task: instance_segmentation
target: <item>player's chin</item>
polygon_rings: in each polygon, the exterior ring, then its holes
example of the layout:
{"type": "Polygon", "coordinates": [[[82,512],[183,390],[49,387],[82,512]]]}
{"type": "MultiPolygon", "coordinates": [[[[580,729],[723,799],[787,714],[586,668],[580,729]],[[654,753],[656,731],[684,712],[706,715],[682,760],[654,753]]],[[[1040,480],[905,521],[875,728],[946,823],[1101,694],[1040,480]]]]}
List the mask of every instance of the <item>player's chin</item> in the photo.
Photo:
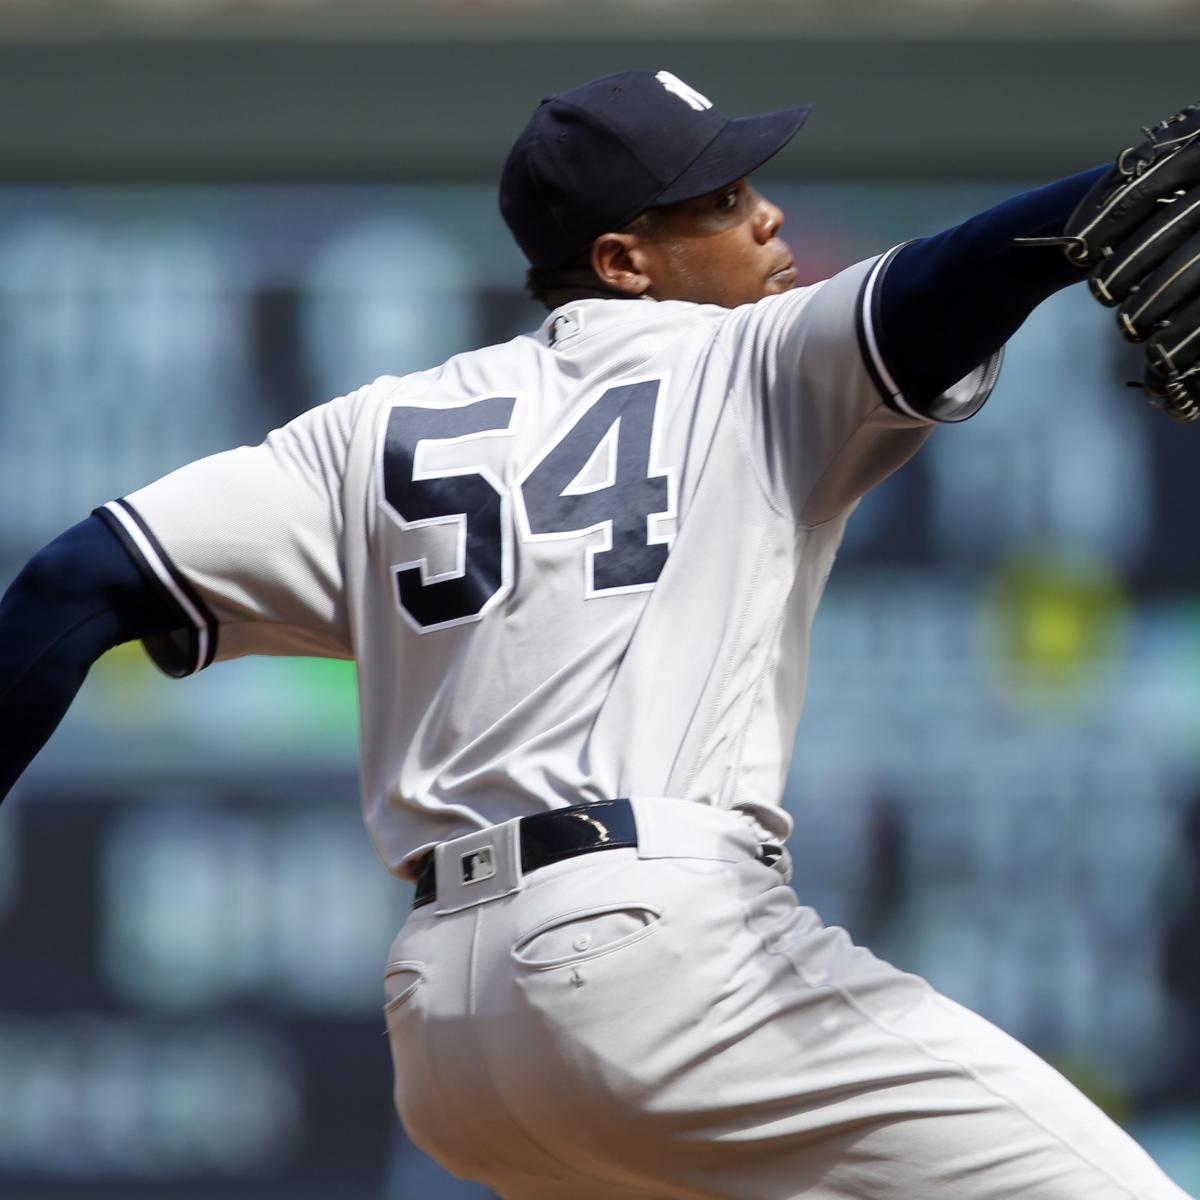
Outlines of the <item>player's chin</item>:
{"type": "Polygon", "coordinates": [[[796,286],[797,278],[795,267],[789,266],[773,273],[767,277],[764,287],[764,295],[775,295],[791,290],[796,286]]]}

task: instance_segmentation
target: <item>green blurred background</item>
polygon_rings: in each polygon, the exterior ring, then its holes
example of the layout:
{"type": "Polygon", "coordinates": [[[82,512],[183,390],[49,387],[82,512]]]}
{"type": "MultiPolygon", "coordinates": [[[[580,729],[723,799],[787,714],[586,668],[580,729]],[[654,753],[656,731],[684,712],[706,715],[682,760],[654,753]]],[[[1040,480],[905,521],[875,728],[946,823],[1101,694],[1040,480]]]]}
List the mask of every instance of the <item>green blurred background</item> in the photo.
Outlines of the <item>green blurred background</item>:
{"type": "MultiPolygon", "coordinates": [[[[0,0],[0,587],[45,540],[94,507],[202,454],[260,437],[293,414],[380,374],[422,369],[463,348],[510,337],[542,319],[521,293],[522,264],[495,211],[494,180],[508,145],[541,95],[626,66],[670,68],[734,115],[813,100],[805,133],[762,175],[807,280],[958,220],[1014,191],[1109,159],[1146,124],[1195,99],[1200,23],[1192,4],[1132,2],[751,4],[673,0],[368,3],[363,0],[0,0]]],[[[1170,426],[1123,386],[1141,370],[1101,309],[1076,288],[1043,306],[1014,339],[993,401],[965,427],[940,431],[916,461],[866,501],[853,522],[816,626],[810,693],[788,788],[801,900],[1035,1047],[1127,1125],[1185,1188],[1200,1191],[1200,558],[1195,551],[1197,431],[1170,426]]],[[[382,957],[410,897],[374,860],[358,819],[353,668],[308,660],[249,660],[169,683],[131,646],[102,660],[61,729],[0,813],[0,1197],[477,1199],[480,1190],[445,1179],[407,1144],[392,1113],[380,1001],[382,957]]]]}

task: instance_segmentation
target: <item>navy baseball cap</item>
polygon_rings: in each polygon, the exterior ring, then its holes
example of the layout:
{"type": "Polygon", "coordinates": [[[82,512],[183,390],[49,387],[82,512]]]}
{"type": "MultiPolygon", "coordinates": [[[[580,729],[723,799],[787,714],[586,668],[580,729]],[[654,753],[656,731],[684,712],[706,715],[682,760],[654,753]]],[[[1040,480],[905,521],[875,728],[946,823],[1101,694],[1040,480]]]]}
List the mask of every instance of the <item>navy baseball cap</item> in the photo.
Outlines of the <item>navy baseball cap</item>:
{"type": "Polygon", "coordinates": [[[600,233],[621,229],[646,209],[672,204],[706,194],[746,176],[782,149],[802,126],[812,105],[736,119],[725,118],[705,97],[668,71],[635,70],[609,75],[543,100],[511,149],[501,175],[499,208],[528,262],[539,269],[560,266],[583,252],[600,233]]]}

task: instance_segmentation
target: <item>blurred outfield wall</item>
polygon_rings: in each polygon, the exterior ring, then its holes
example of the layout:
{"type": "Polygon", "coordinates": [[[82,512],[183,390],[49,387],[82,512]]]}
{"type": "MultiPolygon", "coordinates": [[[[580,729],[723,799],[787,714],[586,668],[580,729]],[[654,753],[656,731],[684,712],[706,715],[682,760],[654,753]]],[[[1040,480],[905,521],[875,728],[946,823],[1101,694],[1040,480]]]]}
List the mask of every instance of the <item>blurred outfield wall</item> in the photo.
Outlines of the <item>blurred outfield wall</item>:
{"type": "MultiPolygon", "coordinates": [[[[0,587],[36,545],[92,506],[189,458],[246,439],[381,370],[417,370],[467,346],[511,336],[540,318],[520,293],[521,264],[494,211],[493,179],[509,142],[541,94],[629,64],[672,68],[733,115],[812,99],[815,118],[766,176],[808,279],[961,218],[1014,190],[1106,159],[1148,122],[1194,98],[1200,31],[1186,6],[988,5],[495,4],[5,2],[0,13],[0,381],[0,587]]],[[[856,515],[816,628],[810,699],[788,788],[802,896],[900,965],[920,971],[1060,1063],[1194,1191],[1200,1187],[1200,573],[1193,514],[1197,432],[1170,427],[1121,387],[1134,365],[1100,309],[1079,288],[1047,305],[1015,339],[993,403],[965,428],[944,432],[856,515]]],[[[459,1200],[402,1140],[389,1107],[377,968],[409,895],[375,864],[357,819],[353,674],[342,664],[261,659],[223,666],[183,683],[161,680],[132,646],[101,662],[68,720],[0,815],[0,1200],[321,1197],[459,1200]]]]}
{"type": "Polygon", "coordinates": [[[344,178],[387,180],[492,178],[512,137],[539,96],[583,79],[633,65],[664,66],[701,83],[729,113],[758,111],[807,98],[817,106],[800,145],[775,170],[823,179],[1033,177],[1104,159],[1114,139],[1192,100],[1200,23],[1194,3],[1093,4],[1080,0],[1044,0],[1033,6],[947,0],[943,3],[753,4],[650,0],[581,4],[537,2],[408,3],[164,0],[6,0],[0,7],[0,125],[0,175],[11,179],[344,178]]]}

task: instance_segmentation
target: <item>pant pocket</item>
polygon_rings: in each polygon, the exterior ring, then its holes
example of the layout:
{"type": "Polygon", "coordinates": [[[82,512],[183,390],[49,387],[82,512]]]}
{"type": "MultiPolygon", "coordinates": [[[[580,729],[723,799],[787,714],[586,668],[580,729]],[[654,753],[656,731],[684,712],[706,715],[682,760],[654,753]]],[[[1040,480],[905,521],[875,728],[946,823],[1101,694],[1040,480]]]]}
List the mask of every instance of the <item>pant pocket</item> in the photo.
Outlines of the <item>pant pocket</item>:
{"type": "Polygon", "coordinates": [[[384,1008],[385,1017],[395,1013],[413,997],[425,982],[425,964],[414,960],[397,960],[388,963],[385,972],[384,986],[386,998],[384,1008]]]}
{"type": "Polygon", "coordinates": [[[544,921],[519,936],[513,944],[512,955],[516,962],[528,968],[544,969],[577,963],[613,953],[653,935],[661,928],[662,910],[655,905],[643,902],[619,902],[566,912],[544,921]]]}
{"type": "Polygon", "coordinates": [[[394,1075],[393,1092],[394,1105],[412,1140],[424,1146],[429,1137],[420,1126],[429,1104],[428,1092],[431,1075],[420,1022],[421,997],[426,980],[426,964],[413,960],[393,960],[386,965],[384,982],[385,1002],[383,1009],[394,1075]]]}

